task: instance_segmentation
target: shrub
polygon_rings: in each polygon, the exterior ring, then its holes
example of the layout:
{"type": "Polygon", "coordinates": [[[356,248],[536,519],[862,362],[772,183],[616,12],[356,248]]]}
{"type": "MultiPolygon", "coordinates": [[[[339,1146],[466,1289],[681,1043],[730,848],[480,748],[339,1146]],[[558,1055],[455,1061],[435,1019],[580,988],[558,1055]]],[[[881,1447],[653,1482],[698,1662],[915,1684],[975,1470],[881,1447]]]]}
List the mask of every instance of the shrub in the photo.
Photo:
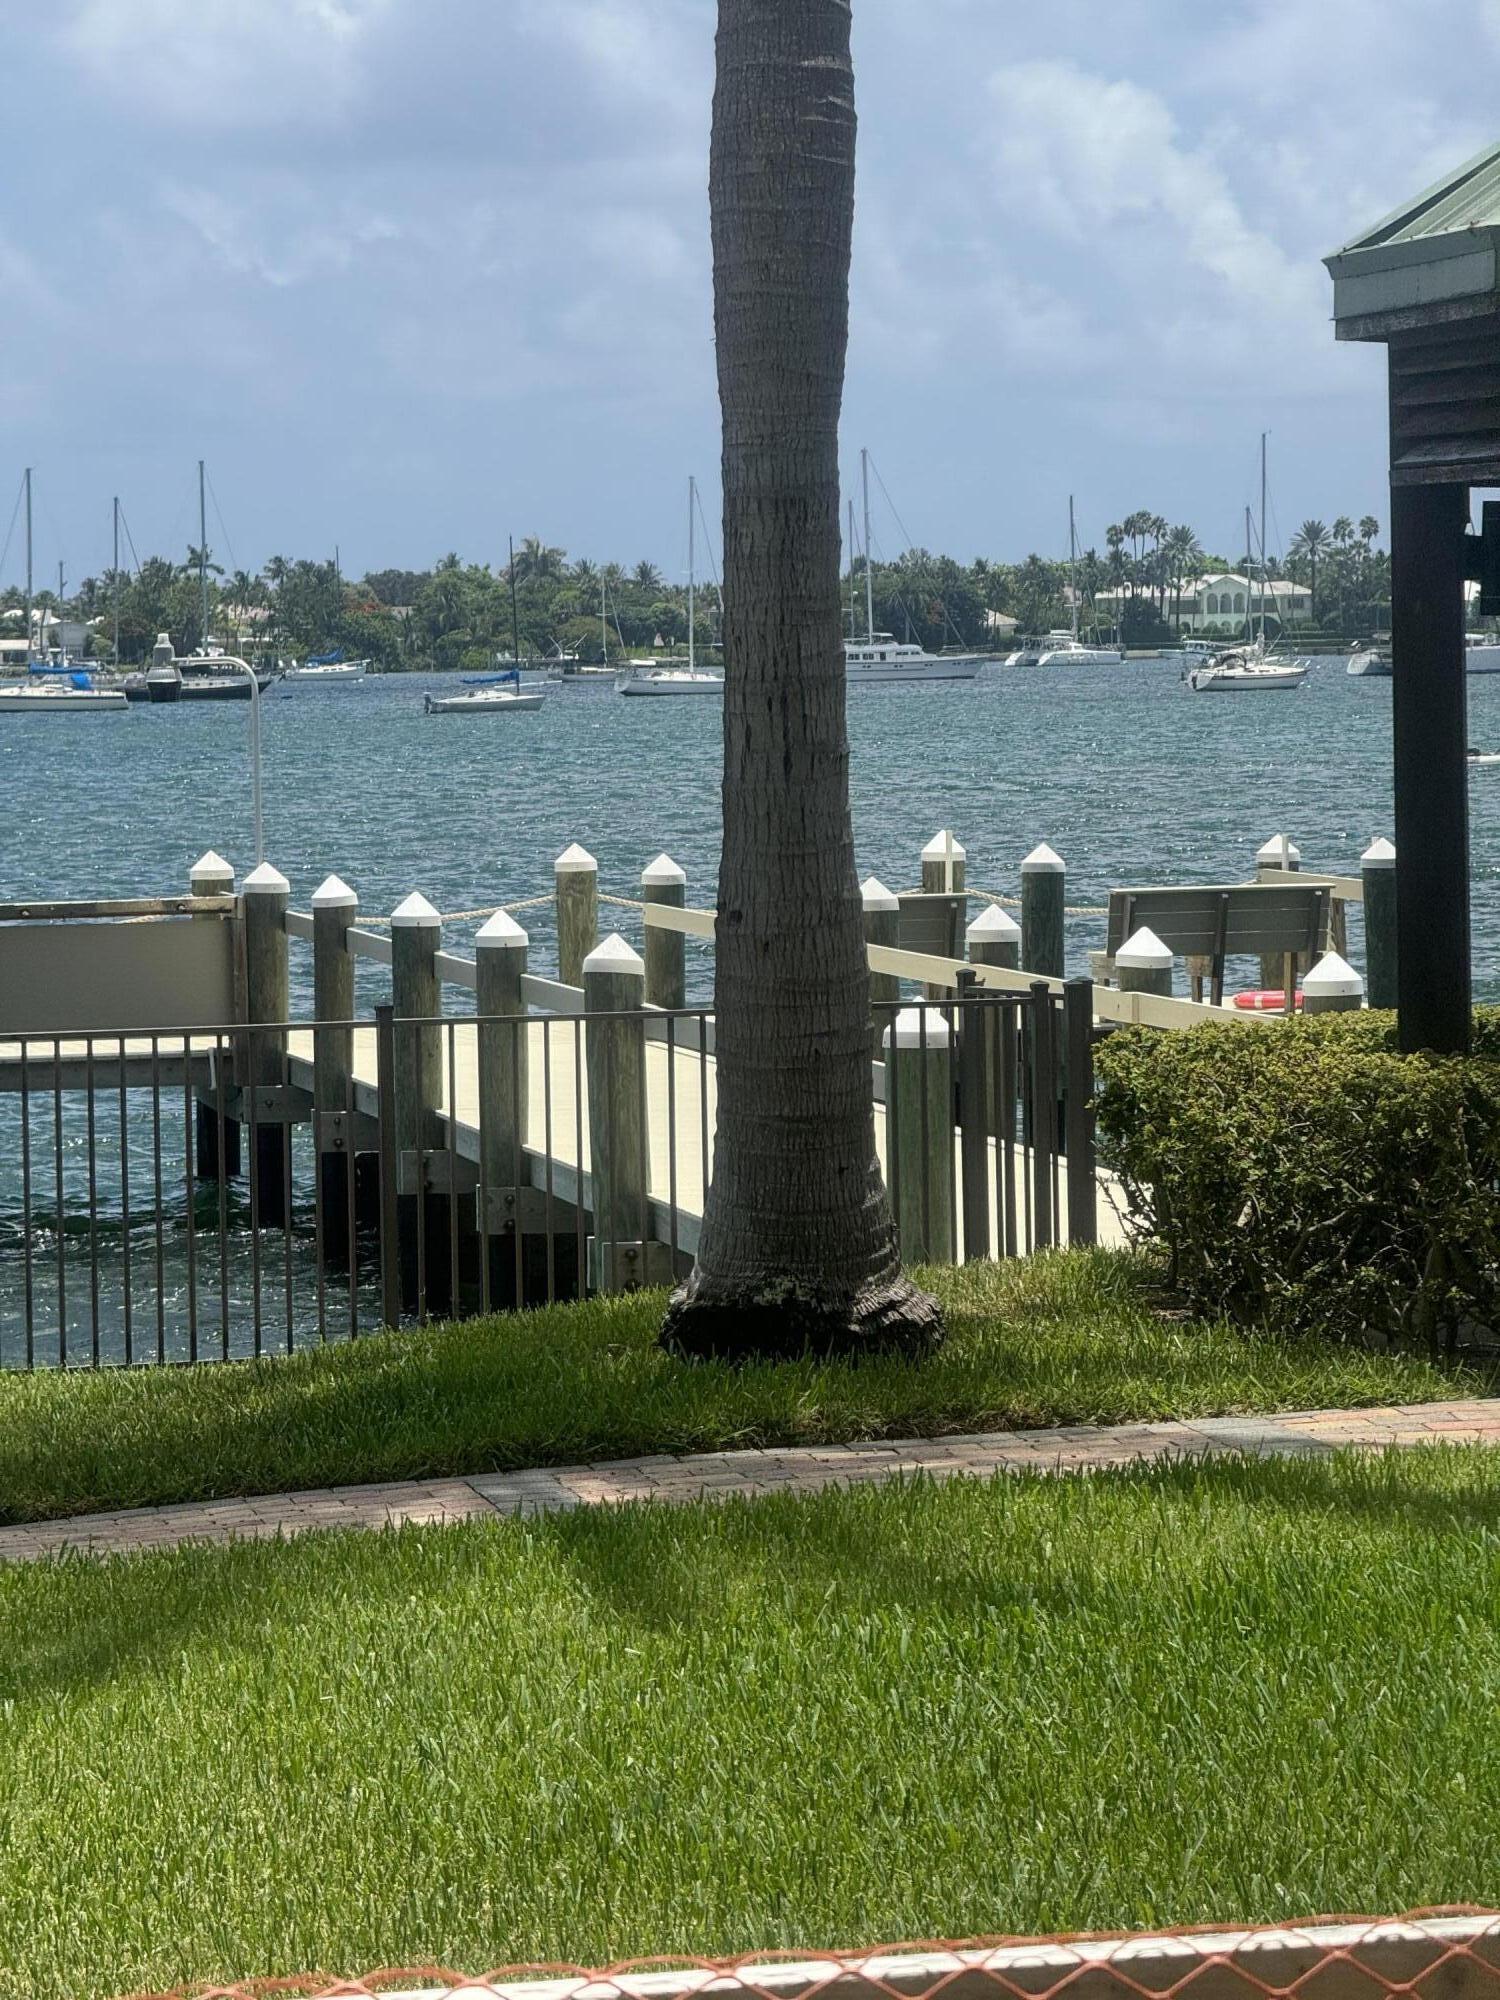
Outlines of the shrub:
{"type": "Polygon", "coordinates": [[[1477,1016],[1476,1054],[1466,1060],[1402,1056],[1396,1051],[1393,1016],[1369,1012],[1263,1026],[1210,1026],[1179,1034],[1132,1028],[1111,1037],[1099,1051],[1101,1157],[1122,1179],[1143,1228],[1169,1251],[1174,1279],[1196,1306],[1378,1346],[1418,1343],[1449,1346],[1500,1323],[1500,1011],[1477,1016]]]}

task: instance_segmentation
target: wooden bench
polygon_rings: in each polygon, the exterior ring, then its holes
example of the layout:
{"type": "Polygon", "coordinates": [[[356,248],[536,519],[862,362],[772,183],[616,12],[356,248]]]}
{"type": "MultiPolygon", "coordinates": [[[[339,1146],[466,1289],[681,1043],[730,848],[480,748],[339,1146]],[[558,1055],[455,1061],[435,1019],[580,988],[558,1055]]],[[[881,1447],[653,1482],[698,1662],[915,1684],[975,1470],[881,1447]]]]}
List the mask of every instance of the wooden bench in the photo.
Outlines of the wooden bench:
{"type": "MultiPolygon", "coordinates": [[[[1214,1005],[1223,1003],[1225,960],[1237,955],[1282,959],[1286,1012],[1294,1012],[1298,958],[1314,959],[1324,948],[1330,925],[1332,888],[1328,881],[1300,881],[1291,875],[1284,880],[1252,884],[1116,889],[1110,894],[1107,951],[1111,964],[1120,947],[1141,927],[1149,928],[1178,956],[1207,963],[1214,1005]]],[[[1202,970],[1193,970],[1194,999],[1202,998],[1202,970]]]]}

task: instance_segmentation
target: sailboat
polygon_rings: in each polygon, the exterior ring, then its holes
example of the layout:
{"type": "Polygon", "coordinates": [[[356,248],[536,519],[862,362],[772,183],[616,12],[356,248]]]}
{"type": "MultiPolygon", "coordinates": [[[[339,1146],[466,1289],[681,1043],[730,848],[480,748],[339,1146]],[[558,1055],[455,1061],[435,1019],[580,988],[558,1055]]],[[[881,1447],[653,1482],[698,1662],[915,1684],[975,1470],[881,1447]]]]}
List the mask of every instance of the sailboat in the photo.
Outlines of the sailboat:
{"type": "Polygon", "coordinates": [[[1080,638],[1080,596],[1077,579],[1078,549],[1073,495],[1069,499],[1071,629],[1068,633],[1052,632],[1038,650],[1036,665],[1117,665],[1123,662],[1123,654],[1116,649],[1085,645],[1080,638]]]}
{"type": "MultiPolygon", "coordinates": [[[[932,655],[913,643],[898,643],[892,634],[875,631],[873,612],[873,576],[871,557],[869,475],[869,452],[861,449],[864,537],[866,634],[862,641],[852,634],[845,644],[846,681],[849,688],[931,681],[970,681],[976,678],[984,663],[984,655],[932,655]]],[[[851,586],[854,551],[851,526],[851,586]]]]}
{"type": "Polygon", "coordinates": [[[227,653],[223,646],[210,640],[208,603],[205,462],[198,460],[200,535],[198,554],[201,638],[200,651],[178,659],[167,634],[161,634],[153,650],[153,666],[147,677],[149,697],[154,701],[248,700],[271,685],[277,677],[275,670],[252,668],[246,660],[227,653]],[[175,669],[178,679],[177,693],[171,693],[168,669],[175,669]],[[161,669],[161,680],[153,679],[161,669]]]}
{"type": "Polygon", "coordinates": [[[1270,691],[1298,689],[1305,682],[1309,671],[1304,664],[1272,657],[1267,646],[1265,626],[1266,528],[1267,492],[1266,461],[1266,433],[1261,434],[1261,506],[1260,539],[1262,578],[1259,612],[1259,634],[1254,634],[1255,608],[1252,595],[1253,567],[1251,508],[1245,508],[1248,644],[1223,650],[1185,674],[1186,685],[1194,692],[1270,691]]]}
{"type": "Polygon", "coordinates": [[[116,712],[128,708],[127,698],[121,686],[97,686],[89,671],[68,660],[62,642],[62,568],[59,564],[58,652],[55,660],[47,651],[45,640],[45,614],[42,623],[42,660],[33,658],[33,591],[32,468],[26,467],[24,475],[26,537],[26,583],[24,613],[26,642],[26,680],[0,685],[0,714],[55,714],[63,712],[116,712]]]}
{"type": "Polygon", "coordinates": [[[723,696],[724,676],[698,667],[696,651],[696,541],[697,497],[696,478],[689,477],[689,514],[688,659],[685,667],[657,663],[649,660],[632,661],[618,683],[619,694],[629,696],[665,696],[692,695],[723,696]]]}

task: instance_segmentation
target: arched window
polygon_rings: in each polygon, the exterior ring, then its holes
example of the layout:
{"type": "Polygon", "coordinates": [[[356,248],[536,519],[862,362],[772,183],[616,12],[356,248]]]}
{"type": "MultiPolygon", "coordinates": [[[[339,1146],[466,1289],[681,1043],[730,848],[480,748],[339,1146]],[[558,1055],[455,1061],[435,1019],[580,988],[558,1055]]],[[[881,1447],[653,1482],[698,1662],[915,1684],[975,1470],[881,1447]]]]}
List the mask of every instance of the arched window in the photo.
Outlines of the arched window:
{"type": "Polygon", "coordinates": [[[1242,613],[1245,609],[1245,598],[1243,593],[1235,593],[1233,608],[1236,613],[1242,613]]]}
{"type": "Polygon", "coordinates": [[[1206,598],[1205,607],[1205,615],[1210,618],[1217,616],[1218,612],[1218,598],[1216,593],[1209,593],[1206,598]]]}

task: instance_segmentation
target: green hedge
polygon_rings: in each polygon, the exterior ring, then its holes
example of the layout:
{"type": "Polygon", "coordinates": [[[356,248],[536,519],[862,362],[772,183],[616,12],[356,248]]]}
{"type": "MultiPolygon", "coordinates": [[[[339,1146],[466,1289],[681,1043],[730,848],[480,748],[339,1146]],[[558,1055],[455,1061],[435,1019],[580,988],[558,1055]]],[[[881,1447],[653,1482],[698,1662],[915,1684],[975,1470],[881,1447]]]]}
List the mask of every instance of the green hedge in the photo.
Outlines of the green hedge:
{"type": "Polygon", "coordinates": [[[1262,1026],[1210,1026],[1179,1034],[1132,1028],[1109,1038],[1099,1051],[1101,1158],[1121,1178],[1144,1225],[1170,1252],[1174,1280],[1197,1307],[1376,1345],[1446,1345],[1500,1325],[1500,1009],[1476,1016],[1475,1056],[1464,1060],[1401,1056],[1395,1049],[1393,1016],[1371,1012],[1262,1026]]]}

